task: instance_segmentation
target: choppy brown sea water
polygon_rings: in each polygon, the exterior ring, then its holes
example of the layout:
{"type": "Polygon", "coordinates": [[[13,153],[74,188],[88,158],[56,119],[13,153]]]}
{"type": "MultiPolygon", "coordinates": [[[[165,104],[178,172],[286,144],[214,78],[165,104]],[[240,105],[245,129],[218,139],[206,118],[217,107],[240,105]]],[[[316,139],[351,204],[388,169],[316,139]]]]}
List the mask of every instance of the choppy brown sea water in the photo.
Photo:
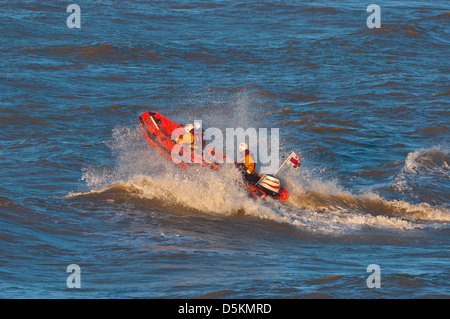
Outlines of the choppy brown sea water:
{"type": "Polygon", "coordinates": [[[365,23],[369,14],[359,0],[343,4],[332,1],[241,2],[131,1],[81,1],[81,29],[68,29],[66,3],[51,1],[37,5],[35,1],[17,1],[0,4],[0,129],[0,296],[7,298],[161,298],[197,297],[216,298],[449,298],[449,238],[450,148],[449,139],[450,9],[447,1],[377,2],[381,8],[382,28],[370,30],[365,23]],[[203,169],[179,170],[148,147],[137,125],[139,113],[154,110],[182,123],[201,118],[205,126],[218,128],[249,127],[280,128],[280,156],[295,150],[303,158],[300,171],[281,170],[280,175],[292,196],[287,203],[252,200],[237,186],[239,177],[232,166],[218,173],[203,169]],[[81,289],[68,289],[66,267],[72,263],[81,266],[81,289]],[[379,264],[381,271],[381,288],[366,287],[369,264],[379,264]]]}

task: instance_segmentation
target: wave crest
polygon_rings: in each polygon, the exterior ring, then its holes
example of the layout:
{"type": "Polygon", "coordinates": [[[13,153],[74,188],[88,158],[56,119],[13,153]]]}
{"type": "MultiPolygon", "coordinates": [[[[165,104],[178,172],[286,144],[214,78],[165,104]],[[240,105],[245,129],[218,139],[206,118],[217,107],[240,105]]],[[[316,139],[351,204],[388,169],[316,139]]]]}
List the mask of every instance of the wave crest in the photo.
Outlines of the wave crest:
{"type": "MultiPolygon", "coordinates": [[[[116,164],[111,167],[84,169],[82,178],[89,190],[85,192],[69,193],[68,198],[107,194],[108,198],[126,196],[131,200],[148,201],[165,210],[175,211],[183,214],[186,210],[225,216],[244,214],[243,215],[291,226],[298,230],[316,233],[337,234],[362,233],[367,227],[378,229],[415,229],[426,227],[425,222],[450,222],[449,210],[443,207],[434,207],[426,203],[413,204],[400,200],[387,200],[377,194],[369,192],[356,194],[342,188],[337,181],[327,181],[315,176],[306,166],[295,172],[280,172],[286,188],[290,191],[291,197],[287,203],[278,202],[271,199],[264,201],[251,199],[244,189],[239,172],[233,165],[225,166],[217,172],[204,167],[196,167],[186,170],[179,168],[163,158],[143,141],[140,130],[137,126],[135,129],[119,128],[114,131],[110,146],[116,160],[116,164]]],[[[448,174],[446,163],[449,156],[438,149],[412,152],[406,160],[404,172],[416,172],[425,169],[440,169],[448,174]]]]}

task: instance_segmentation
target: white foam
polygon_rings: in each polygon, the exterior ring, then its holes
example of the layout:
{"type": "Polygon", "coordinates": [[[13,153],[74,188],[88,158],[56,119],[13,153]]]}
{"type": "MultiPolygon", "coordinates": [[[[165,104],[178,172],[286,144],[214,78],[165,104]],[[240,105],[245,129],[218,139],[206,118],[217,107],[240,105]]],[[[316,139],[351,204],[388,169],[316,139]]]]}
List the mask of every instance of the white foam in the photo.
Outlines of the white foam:
{"type": "Polygon", "coordinates": [[[313,232],[347,234],[351,232],[360,232],[367,227],[383,229],[414,229],[423,227],[422,221],[433,221],[446,222],[450,221],[448,209],[433,207],[427,203],[413,204],[402,201],[388,201],[374,193],[356,194],[344,189],[334,180],[325,180],[314,176],[308,168],[302,167],[301,171],[280,172],[286,187],[292,195],[286,204],[269,199],[267,201],[251,199],[243,187],[240,174],[233,165],[224,166],[219,172],[202,167],[196,167],[186,170],[177,167],[143,142],[141,130],[137,129],[117,128],[114,132],[110,145],[116,160],[115,166],[108,168],[87,168],[83,170],[83,179],[90,190],[84,193],[70,193],[68,197],[80,196],[96,193],[101,193],[115,187],[119,187],[133,196],[143,199],[154,199],[163,200],[169,210],[171,205],[225,216],[240,213],[260,219],[269,220],[313,232]]]}
{"type": "Polygon", "coordinates": [[[449,166],[447,162],[449,159],[449,150],[441,145],[435,145],[428,148],[423,148],[413,152],[408,153],[407,157],[406,157],[404,166],[402,170],[402,175],[408,174],[412,174],[416,175],[421,173],[449,178],[450,178],[450,173],[449,166]]]}

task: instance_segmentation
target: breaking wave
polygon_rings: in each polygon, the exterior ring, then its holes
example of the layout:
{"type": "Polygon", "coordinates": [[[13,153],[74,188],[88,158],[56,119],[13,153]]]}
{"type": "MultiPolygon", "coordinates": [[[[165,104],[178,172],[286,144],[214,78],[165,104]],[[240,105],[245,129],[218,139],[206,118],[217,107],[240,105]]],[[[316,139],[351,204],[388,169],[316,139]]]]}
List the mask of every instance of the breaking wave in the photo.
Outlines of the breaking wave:
{"type": "Polygon", "coordinates": [[[400,175],[401,176],[410,175],[408,174],[416,175],[418,174],[448,178],[450,178],[450,168],[448,163],[450,162],[450,155],[448,150],[441,146],[433,146],[433,147],[422,149],[409,153],[405,161],[405,165],[400,175]]]}
{"type": "Polygon", "coordinates": [[[448,163],[450,162],[450,156],[448,148],[440,145],[436,145],[427,148],[423,148],[409,153],[406,157],[404,164],[399,173],[395,176],[392,184],[390,188],[397,192],[419,201],[425,201],[432,204],[441,204],[448,205],[448,195],[450,191],[449,185],[450,175],[450,168],[448,163]]]}
{"type": "MultiPolygon", "coordinates": [[[[291,226],[297,229],[316,233],[337,234],[362,233],[366,228],[411,230],[426,227],[428,222],[435,224],[450,222],[449,209],[424,203],[413,204],[402,200],[387,200],[372,192],[357,194],[345,189],[336,181],[327,181],[313,175],[311,171],[304,167],[298,172],[281,171],[281,176],[292,196],[286,204],[271,199],[265,200],[250,198],[245,191],[238,172],[234,165],[224,166],[218,172],[202,167],[196,167],[186,170],[177,167],[163,158],[143,141],[140,129],[136,129],[122,128],[115,129],[110,147],[116,159],[116,164],[109,168],[84,168],[82,180],[86,183],[87,191],[69,193],[67,197],[87,196],[106,193],[110,196],[116,192],[124,193],[131,199],[158,201],[166,210],[194,210],[200,213],[215,214],[226,216],[243,214],[250,217],[272,221],[291,226]]],[[[440,157],[430,162],[425,154],[435,154],[436,150],[425,152],[412,153],[406,161],[404,172],[415,172],[426,168],[449,173],[445,165],[447,158],[440,153],[440,157]]]]}

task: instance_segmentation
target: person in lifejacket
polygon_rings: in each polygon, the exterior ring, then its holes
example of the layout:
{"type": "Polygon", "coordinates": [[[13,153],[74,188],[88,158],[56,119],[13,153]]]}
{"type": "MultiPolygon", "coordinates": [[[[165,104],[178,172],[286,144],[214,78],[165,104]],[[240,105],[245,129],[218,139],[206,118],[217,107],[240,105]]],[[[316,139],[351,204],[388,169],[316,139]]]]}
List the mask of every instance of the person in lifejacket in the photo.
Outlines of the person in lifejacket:
{"type": "Polygon", "coordinates": [[[175,141],[180,144],[188,145],[192,148],[194,148],[194,137],[193,130],[194,128],[192,124],[186,124],[184,128],[184,133],[180,138],[175,141]]]}
{"type": "Polygon", "coordinates": [[[255,169],[255,161],[253,157],[250,153],[248,146],[245,142],[243,142],[239,144],[239,150],[242,155],[238,165],[242,172],[245,180],[246,180],[251,183],[255,183],[259,180],[259,176],[256,174],[255,169]]]}
{"type": "Polygon", "coordinates": [[[189,145],[191,149],[197,149],[201,146],[203,148],[205,147],[204,132],[204,130],[202,129],[200,124],[196,122],[197,123],[190,124],[186,124],[184,128],[184,134],[180,138],[175,141],[178,143],[183,144],[188,146],[189,145]]]}

